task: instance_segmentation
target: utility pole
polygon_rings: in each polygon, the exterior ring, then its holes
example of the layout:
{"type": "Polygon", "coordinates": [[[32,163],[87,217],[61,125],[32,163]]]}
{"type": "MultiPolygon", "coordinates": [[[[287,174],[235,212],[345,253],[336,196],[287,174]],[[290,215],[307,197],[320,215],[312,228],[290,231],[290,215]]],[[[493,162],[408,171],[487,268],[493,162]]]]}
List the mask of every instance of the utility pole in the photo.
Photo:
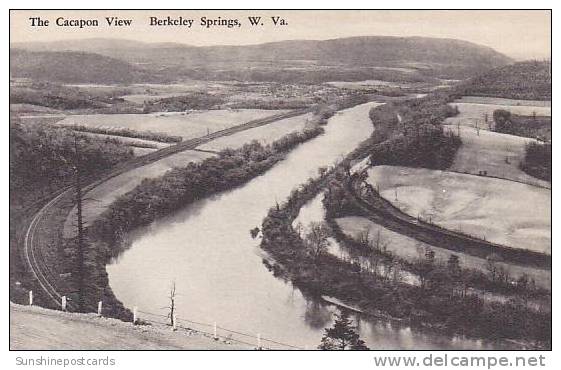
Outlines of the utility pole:
{"type": "Polygon", "coordinates": [[[81,164],[80,155],[77,142],[77,136],[74,137],[75,161],[75,184],[76,192],[77,214],[77,225],[78,257],[78,291],[79,289],[78,308],[79,312],[84,312],[84,243],[84,238],[82,208],[82,200],[81,177],[81,164]]]}

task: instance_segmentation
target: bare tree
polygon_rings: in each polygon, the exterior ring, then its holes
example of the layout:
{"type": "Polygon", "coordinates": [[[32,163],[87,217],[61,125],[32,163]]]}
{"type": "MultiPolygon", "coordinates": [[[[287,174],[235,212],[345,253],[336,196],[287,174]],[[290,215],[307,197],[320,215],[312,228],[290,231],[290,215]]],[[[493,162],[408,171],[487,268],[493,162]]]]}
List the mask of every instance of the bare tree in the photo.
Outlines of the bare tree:
{"type": "Polygon", "coordinates": [[[314,259],[318,259],[322,254],[326,252],[329,245],[329,241],[328,239],[330,234],[327,226],[322,222],[311,222],[309,225],[309,230],[304,239],[307,248],[309,252],[314,258],[314,259]]]}
{"type": "Polygon", "coordinates": [[[385,238],[383,236],[380,229],[378,229],[376,233],[376,235],[372,243],[372,248],[379,252],[385,253],[387,251],[387,247],[389,244],[385,238]]]}
{"type": "Polygon", "coordinates": [[[499,267],[498,262],[499,264],[502,260],[501,256],[495,253],[493,253],[486,258],[487,262],[487,270],[489,271],[490,277],[493,282],[495,282],[499,276],[499,267]]]}
{"type": "Polygon", "coordinates": [[[170,321],[171,326],[175,328],[175,327],[177,323],[175,322],[176,318],[176,286],[175,279],[172,283],[170,290],[170,294],[169,297],[170,303],[168,307],[169,310],[168,317],[170,321]]]}

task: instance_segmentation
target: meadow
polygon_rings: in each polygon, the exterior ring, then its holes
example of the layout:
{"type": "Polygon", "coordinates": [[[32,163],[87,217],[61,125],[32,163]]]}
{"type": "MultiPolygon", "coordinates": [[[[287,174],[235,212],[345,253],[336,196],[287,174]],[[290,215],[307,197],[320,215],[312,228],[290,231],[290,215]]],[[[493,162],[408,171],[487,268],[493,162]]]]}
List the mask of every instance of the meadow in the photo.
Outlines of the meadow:
{"type": "MultiPolygon", "coordinates": [[[[147,165],[132,170],[119,175],[108,180],[97,186],[85,195],[85,197],[92,200],[84,202],[83,211],[83,217],[84,221],[88,226],[94,220],[111,204],[118,198],[124,194],[132,190],[137,186],[145,179],[156,178],[161,176],[169,170],[175,167],[184,166],[191,162],[199,162],[214,155],[213,154],[196,151],[183,151],[147,165]]],[[[75,226],[76,222],[76,207],[74,207],[67,217],[64,225],[63,234],[64,238],[75,237],[76,230],[75,226]]]]}
{"type": "MultiPolygon", "coordinates": [[[[485,130],[478,130],[472,127],[460,127],[460,136],[462,140],[462,144],[459,148],[450,169],[452,171],[475,174],[479,174],[479,171],[487,171],[487,175],[544,187],[551,188],[551,184],[548,182],[529,175],[520,169],[519,164],[524,160],[526,144],[536,140],[517,136],[511,135],[485,130]]],[[[457,133],[457,126],[446,125],[448,126],[444,127],[457,133]]]]}
{"type": "Polygon", "coordinates": [[[312,118],[313,114],[310,113],[302,115],[280,120],[267,125],[240,132],[232,135],[222,137],[200,146],[197,148],[204,150],[219,151],[228,148],[236,149],[251,141],[256,140],[264,145],[268,144],[291,132],[302,130],[312,118]]]}
{"type": "Polygon", "coordinates": [[[483,129],[489,129],[493,121],[493,111],[500,109],[509,111],[513,114],[523,116],[551,116],[551,106],[549,101],[518,100],[489,97],[477,97],[465,96],[460,99],[456,100],[448,105],[457,107],[459,111],[458,115],[446,119],[445,123],[451,125],[469,126],[473,127],[477,126],[483,129]]]}
{"type": "Polygon", "coordinates": [[[389,201],[406,213],[451,230],[456,230],[483,239],[515,248],[527,249],[545,253],[551,253],[551,190],[510,181],[479,176],[455,173],[436,170],[419,169],[395,166],[376,166],[369,170],[369,182],[379,189],[380,195],[389,201]]]}
{"type": "Polygon", "coordinates": [[[121,128],[139,131],[161,132],[170,135],[181,136],[184,140],[204,136],[210,133],[245,123],[249,121],[263,118],[284,112],[283,110],[238,109],[240,110],[217,110],[185,112],[176,112],[141,114],[106,114],[84,115],[71,115],[56,124],[61,125],[80,125],[98,128],[121,128]]]}

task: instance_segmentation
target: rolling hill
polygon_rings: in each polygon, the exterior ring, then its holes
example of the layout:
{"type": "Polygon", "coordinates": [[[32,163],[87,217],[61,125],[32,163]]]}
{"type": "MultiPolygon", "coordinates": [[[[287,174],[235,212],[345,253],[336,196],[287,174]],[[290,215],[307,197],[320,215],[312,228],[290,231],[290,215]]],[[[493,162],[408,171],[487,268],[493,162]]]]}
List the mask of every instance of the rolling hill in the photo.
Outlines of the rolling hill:
{"type": "Polygon", "coordinates": [[[552,86],[550,61],[525,61],[497,68],[489,71],[468,81],[465,88],[465,95],[477,95],[501,97],[515,99],[546,100],[551,100],[552,86]]]}
{"type": "MultiPolygon", "coordinates": [[[[146,43],[125,40],[99,39],[42,43],[25,43],[11,44],[12,48],[24,49],[28,52],[41,53],[28,56],[41,56],[44,72],[53,67],[55,72],[68,64],[50,66],[53,61],[48,58],[47,53],[68,53],[86,74],[81,79],[92,82],[100,68],[95,65],[97,61],[107,64],[115,64],[118,80],[131,80],[141,75],[140,70],[149,69],[173,78],[188,77],[202,79],[227,79],[261,81],[296,81],[319,82],[334,80],[355,81],[369,79],[382,79],[396,81],[425,81],[433,77],[463,79],[494,67],[502,66],[511,62],[509,58],[487,47],[460,40],[417,37],[394,37],[370,36],[325,40],[299,40],[275,42],[255,45],[198,47],[174,43],[146,43]],[[83,53],[95,53],[111,59],[95,59],[92,55],[83,53]],[[85,62],[79,62],[80,54],[85,62]]],[[[28,61],[21,66],[16,66],[14,71],[20,74],[39,74],[37,67],[28,61]]],[[[55,73],[56,78],[72,78],[55,73]]],[[[105,81],[112,79],[107,75],[105,81]]],[[[78,77],[71,74],[73,80],[78,77]]]]}
{"type": "Polygon", "coordinates": [[[145,71],[124,61],[93,53],[69,51],[56,51],[52,52],[40,51],[28,51],[17,49],[12,49],[10,55],[10,76],[12,77],[69,83],[96,83],[100,84],[111,83],[128,83],[145,80],[150,78],[149,74],[145,71]]]}

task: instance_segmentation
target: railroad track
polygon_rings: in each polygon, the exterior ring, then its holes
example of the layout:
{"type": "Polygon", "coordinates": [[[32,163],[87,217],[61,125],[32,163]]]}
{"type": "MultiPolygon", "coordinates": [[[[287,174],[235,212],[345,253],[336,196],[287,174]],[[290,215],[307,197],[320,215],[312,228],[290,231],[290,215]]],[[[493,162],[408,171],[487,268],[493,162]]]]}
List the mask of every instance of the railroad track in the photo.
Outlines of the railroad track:
{"type": "Polygon", "coordinates": [[[404,213],[388,201],[375,195],[368,201],[355,193],[354,189],[347,187],[346,191],[349,197],[368,219],[398,233],[411,237],[425,243],[450,250],[466,253],[481,258],[485,258],[492,253],[497,253],[507,262],[522,265],[531,266],[551,271],[551,256],[530,250],[513,248],[508,246],[498,244],[438,226],[413,217],[404,213]]]}
{"type": "MultiPolygon", "coordinates": [[[[68,187],[63,189],[52,198],[48,200],[32,218],[26,228],[22,248],[22,256],[25,264],[47,299],[57,307],[61,307],[62,294],[56,282],[58,280],[50,271],[41,253],[42,246],[37,240],[37,235],[43,228],[62,227],[62,225],[46,225],[42,228],[38,226],[49,221],[48,216],[50,210],[65,204],[74,204],[74,187],[68,187]]],[[[187,140],[171,146],[155,151],[144,156],[132,159],[116,166],[108,172],[98,177],[83,177],[83,193],[86,193],[107,180],[136,168],[144,166],[183,151],[192,150],[201,145],[221,137],[228,136],[236,133],[266,125],[284,119],[293,117],[311,112],[313,108],[292,110],[288,112],[267,117],[262,119],[250,121],[240,125],[217,131],[203,137],[187,140]]],[[[75,305],[69,301],[66,308],[71,311],[75,310],[75,305]]]]}

